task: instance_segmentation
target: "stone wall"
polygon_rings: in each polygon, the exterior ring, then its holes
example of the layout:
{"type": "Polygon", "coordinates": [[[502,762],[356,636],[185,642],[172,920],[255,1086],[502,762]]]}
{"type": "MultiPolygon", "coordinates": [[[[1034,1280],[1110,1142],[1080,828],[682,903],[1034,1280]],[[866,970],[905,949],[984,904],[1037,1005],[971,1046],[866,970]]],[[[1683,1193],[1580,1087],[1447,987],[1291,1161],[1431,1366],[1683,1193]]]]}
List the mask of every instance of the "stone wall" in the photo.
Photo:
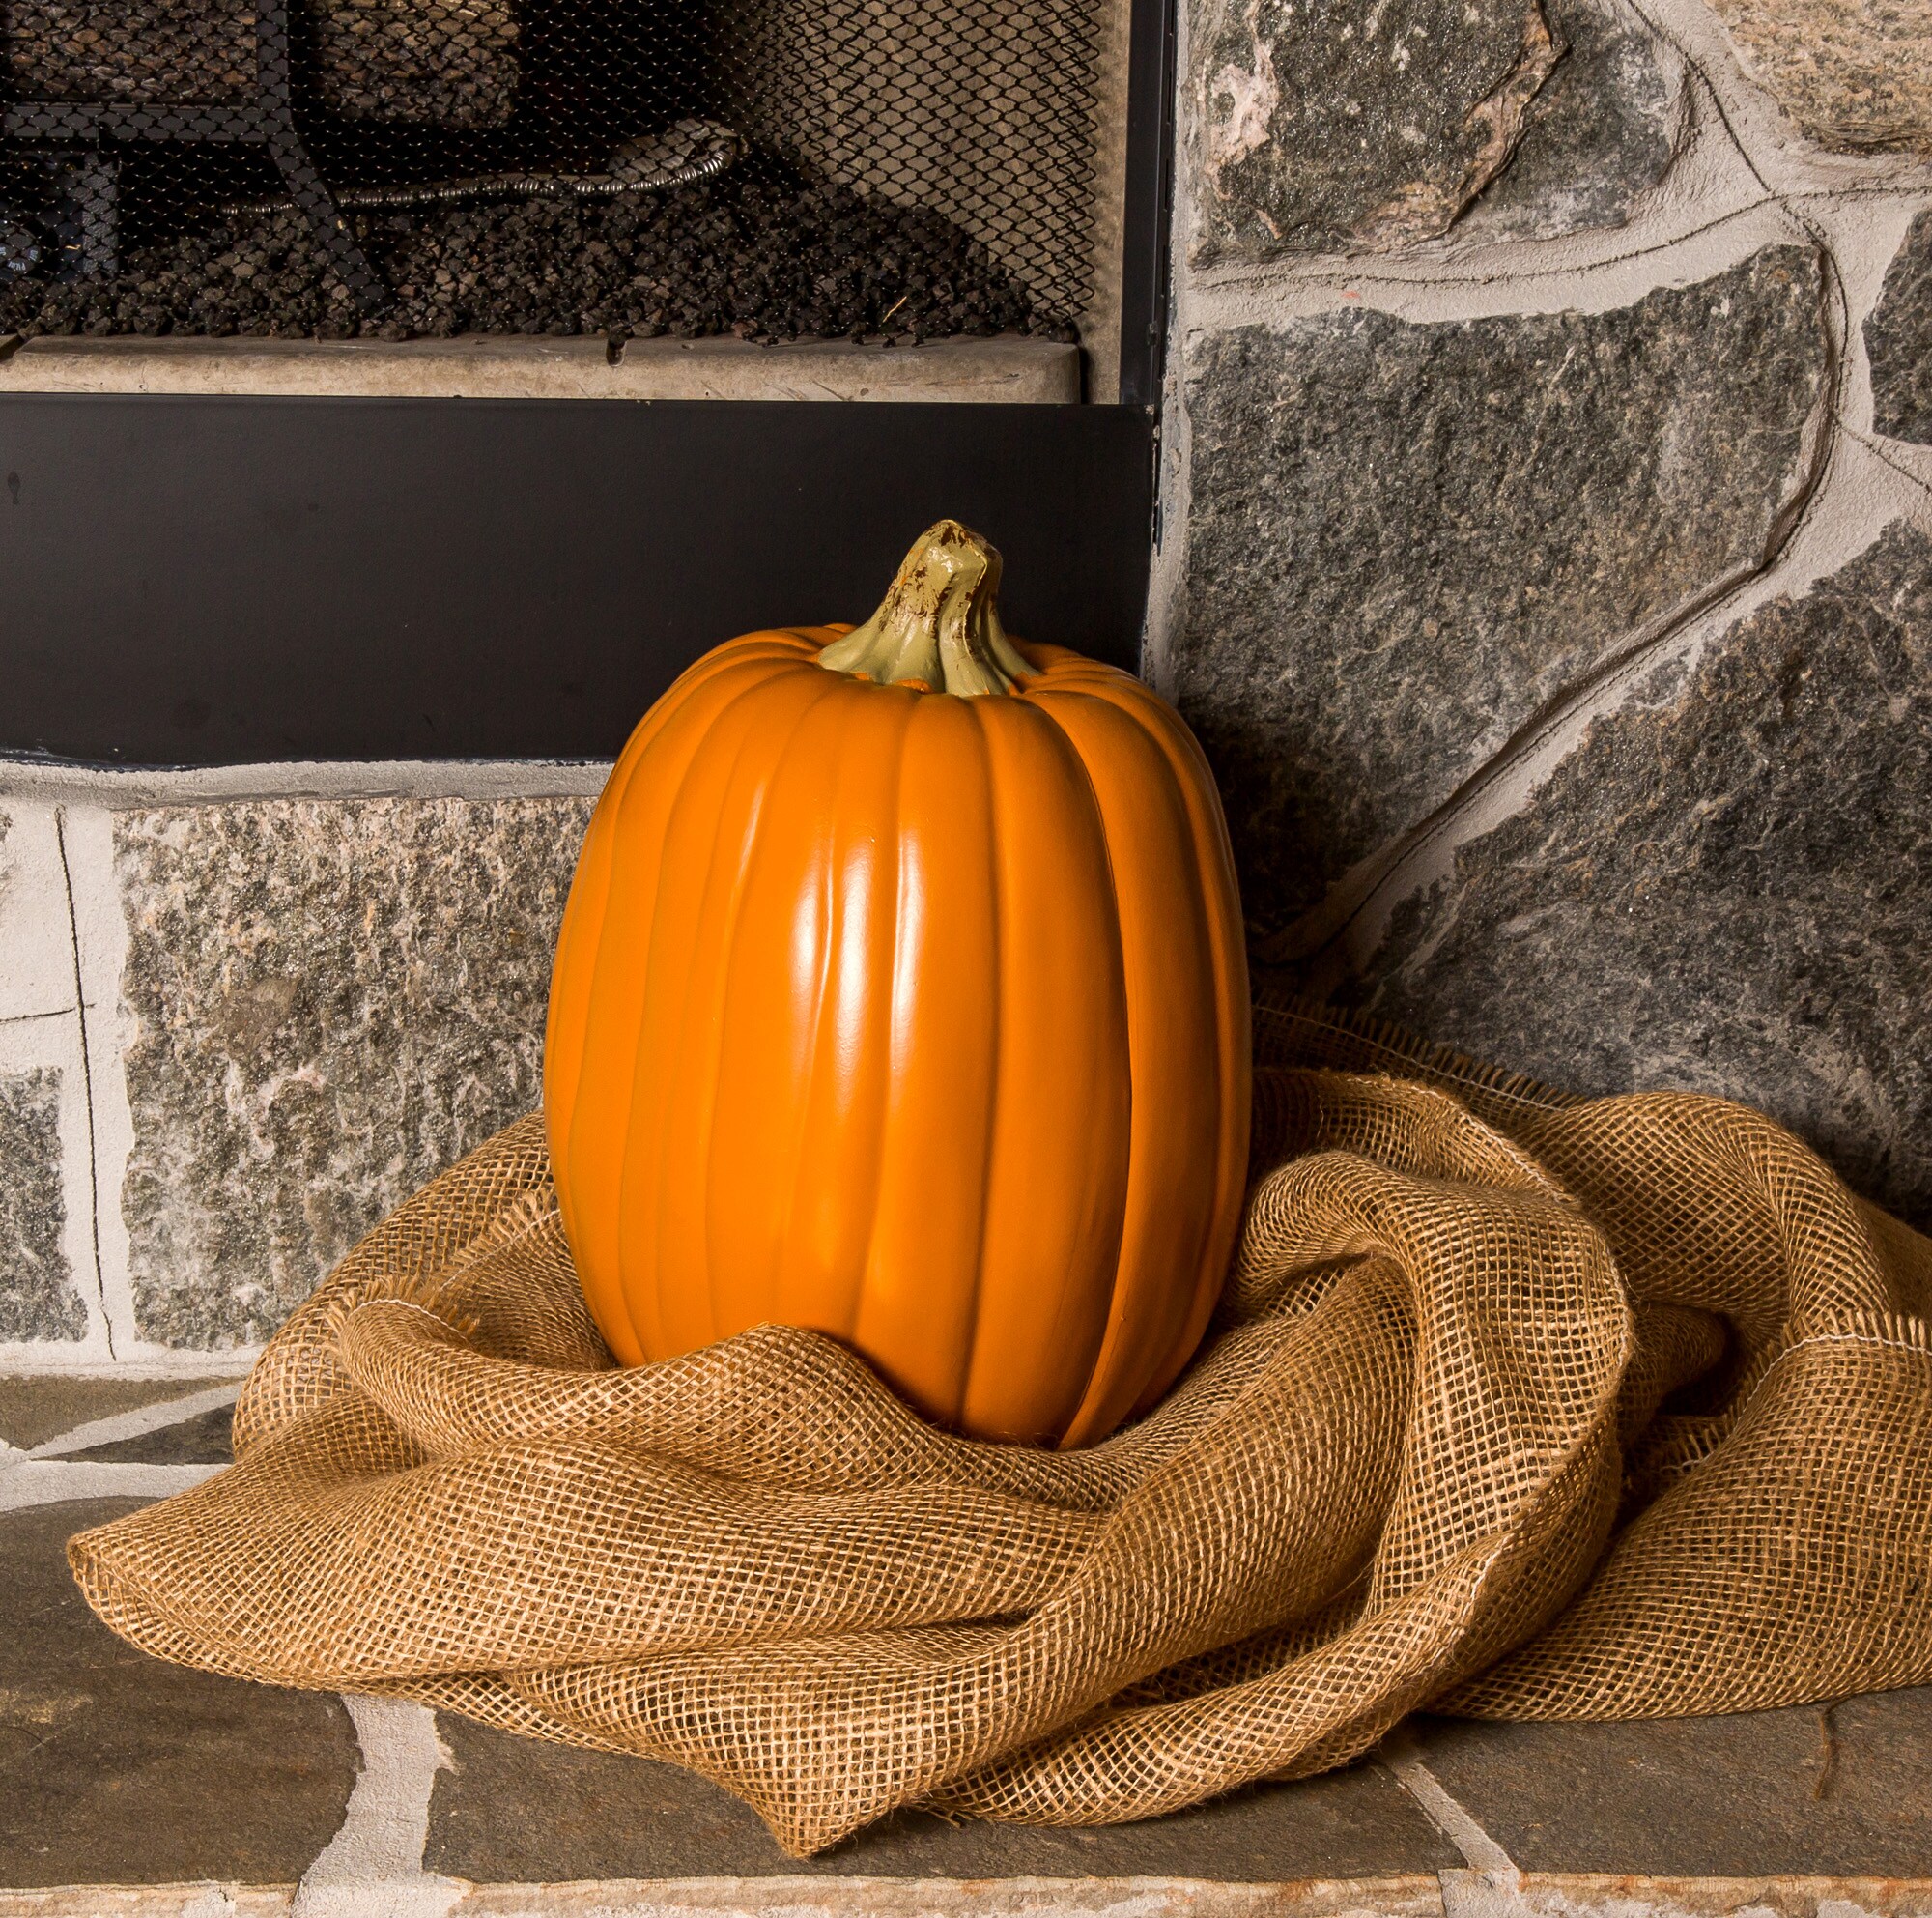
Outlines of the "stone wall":
{"type": "Polygon", "coordinates": [[[1932,13],[1861,0],[1187,0],[1164,507],[1149,668],[1199,730],[1226,792],[1256,959],[1288,985],[1383,1014],[1434,1039],[1586,1093],[1684,1086],[1756,1102],[1819,1145],[1862,1191],[1932,1226],[1932,13]]]}
{"type": "MultiPolygon", "coordinates": [[[[1912,9],[1842,0],[1185,0],[1174,346],[1148,669],[1199,729],[1225,788],[1259,966],[1509,1066],[1588,1092],[1684,1085],[1753,1101],[1816,1141],[1864,1192],[1932,1225],[1932,44],[1912,9]]],[[[434,1171],[536,1102],[551,943],[600,767],[264,767],[210,775],[92,775],[13,766],[0,796],[0,1365],[235,1367],[364,1227],[434,1171]]]]}
{"type": "Polygon", "coordinates": [[[429,1177],[537,1102],[551,954],[579,844],[606,766],[290,767],[167,775],[84,774],[14,767],[0,796],[0,1366],[230,1368],[254,1350],[363,1231],[429,1177]]]}

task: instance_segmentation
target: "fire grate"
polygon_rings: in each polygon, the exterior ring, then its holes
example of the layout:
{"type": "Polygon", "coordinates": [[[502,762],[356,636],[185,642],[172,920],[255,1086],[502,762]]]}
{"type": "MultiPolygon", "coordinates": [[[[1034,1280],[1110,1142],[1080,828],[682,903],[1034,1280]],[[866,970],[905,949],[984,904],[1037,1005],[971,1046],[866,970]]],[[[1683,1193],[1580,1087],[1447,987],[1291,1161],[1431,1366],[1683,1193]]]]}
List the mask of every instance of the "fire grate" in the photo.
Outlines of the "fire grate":
{"type": "Polygon", "coordinates": [[[1094,296],[1102,43],[1116,0],[0,0],[10,96],[0,124],[0,329],[26,333],[412,337],[491,332],[923,338],[1010,332],[1071,339],[1094,296]]]}

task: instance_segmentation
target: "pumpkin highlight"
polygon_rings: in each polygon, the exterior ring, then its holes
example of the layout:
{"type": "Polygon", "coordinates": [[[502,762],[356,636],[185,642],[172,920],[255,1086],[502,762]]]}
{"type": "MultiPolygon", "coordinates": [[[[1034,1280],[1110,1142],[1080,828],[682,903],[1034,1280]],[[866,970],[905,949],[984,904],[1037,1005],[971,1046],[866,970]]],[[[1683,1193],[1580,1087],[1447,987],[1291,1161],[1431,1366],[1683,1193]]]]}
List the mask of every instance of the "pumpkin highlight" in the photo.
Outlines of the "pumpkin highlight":
{"type": "Polygon", "coordinates": [[[1167,1388],[1199,1342],[1230,1261],[1245,1178],[1249,1092],[1247,987],[1236,889],[1220,808],[1207,764],[1180,718],[1139,680],[1062,648],[1012,642],[998,622],[999,554],[961,525],[942,521],[914,547],[879,612],[864,625],[751,633],[706,654],[654,705],[629,742],[594,813],[564,917],[553,980],[545,1065],[546,1120],[563,1221],[592,1315],[621,1362],[662,1360],[771,1320],[846,1340],[926,1417],[980,1438],[1092,1444],[1167,1388]]]}

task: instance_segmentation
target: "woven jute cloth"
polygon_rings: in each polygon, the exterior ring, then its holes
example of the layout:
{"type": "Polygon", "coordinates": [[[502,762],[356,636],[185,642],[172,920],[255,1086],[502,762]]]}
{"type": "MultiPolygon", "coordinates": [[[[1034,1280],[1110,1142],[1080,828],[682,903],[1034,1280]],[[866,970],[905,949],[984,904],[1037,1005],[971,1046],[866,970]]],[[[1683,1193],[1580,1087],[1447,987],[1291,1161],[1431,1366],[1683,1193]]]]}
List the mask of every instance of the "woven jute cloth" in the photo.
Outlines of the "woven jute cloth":
{"type": "Polygon", "coordinates": [[[808,1332],[765,1327],[661,1366],[615,1370],[581,1304],[534,1118],[510,1127],[404,1206],[356,1247],[263,1354],[237,1408],[237,1466],[197,1488],[73,1538],[70,1560],[91,1604],[117,1632],[160,1657],[270,1683],[407,1697],[526,1733],[685,1764],[750,1801],[789,1852],[810,1854],[898,1806],[1073,1826],[1148,1818],[1260,1779],[1300,1777],[1350,1761],[1414,1707],[1506,1718],[1625,1718],[1744,1710],[1932,1680],[1932,1245],[1861,1204],[1790,1133],[1739,1105],[1682,1094],[1575,1101],[1293,1008],[1262,1016],[1253,1196],[1220,1320],[1193,1368],[1151,1417],[1092,1450],[1063,1454],[968,1443],[923,1425],[848,1351],[808,1332]]]}

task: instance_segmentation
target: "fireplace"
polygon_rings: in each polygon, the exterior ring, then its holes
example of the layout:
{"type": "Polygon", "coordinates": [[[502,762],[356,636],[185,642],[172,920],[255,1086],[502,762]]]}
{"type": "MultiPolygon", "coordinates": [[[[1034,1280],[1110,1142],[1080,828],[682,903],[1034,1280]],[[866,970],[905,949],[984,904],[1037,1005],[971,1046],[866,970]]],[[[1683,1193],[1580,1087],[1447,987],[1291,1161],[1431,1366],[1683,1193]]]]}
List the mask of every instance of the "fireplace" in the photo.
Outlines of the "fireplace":
{"type": "Polygon", "coordinates": [[[1159,437],[1175,29],[1173,0],[0,0],[0,570],[9,579],[0,753],[125,765],[204,766],[282,760],[565,759],[606,757],[679,670],[726,634],[804,618],[859,618],[921,524],[963,517],[1008,553],[1013,628],[1134,666],[1147,600],[1159,437]]]}
{"type": "Polygon", "coordinates": [[[468,335],[901,340],[1000,336],[1084,342],[1104,358],[1096,396],[1111,397],[1120,305],[1129,23],[1124,0],[4,0],[7,99],[0,148],[0,330],[31,337],[432,339],[468,335]]]}

